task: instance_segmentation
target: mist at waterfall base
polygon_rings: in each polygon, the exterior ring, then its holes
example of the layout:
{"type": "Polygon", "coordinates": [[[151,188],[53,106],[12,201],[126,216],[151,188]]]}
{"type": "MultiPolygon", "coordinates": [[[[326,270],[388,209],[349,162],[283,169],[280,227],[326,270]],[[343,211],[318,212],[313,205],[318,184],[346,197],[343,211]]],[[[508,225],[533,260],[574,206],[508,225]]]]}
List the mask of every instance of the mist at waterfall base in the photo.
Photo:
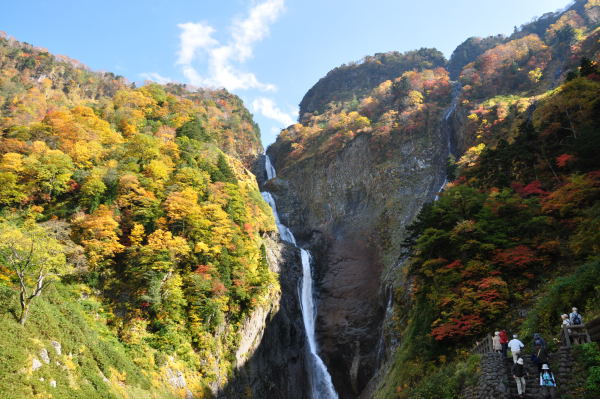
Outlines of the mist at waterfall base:
{"type": "MultiPolygon", "coordinates": [[[[318,348],[315,335],[315,325],[316,315],[313,294],[313,286],[311,264],[312,258],[308,250],[299,247],[293,234],[289,228],[281,223],[273,196],[268,192],[261,193],[267,203],[271,206],[280,235],[281,239],[290,243],[300,249],[303,275],[299,295],[301,303],[302,317],[308,344],[309,354],[308,364],[311,383],[311,399],[338,399],[338,396],[333,386],[332,380],[326,366],[318,354],[318,348]]],[[[269,157],[265,154],[265,168],[268,180],[276,177],[276,172],[272,165],[269,157]]]]}

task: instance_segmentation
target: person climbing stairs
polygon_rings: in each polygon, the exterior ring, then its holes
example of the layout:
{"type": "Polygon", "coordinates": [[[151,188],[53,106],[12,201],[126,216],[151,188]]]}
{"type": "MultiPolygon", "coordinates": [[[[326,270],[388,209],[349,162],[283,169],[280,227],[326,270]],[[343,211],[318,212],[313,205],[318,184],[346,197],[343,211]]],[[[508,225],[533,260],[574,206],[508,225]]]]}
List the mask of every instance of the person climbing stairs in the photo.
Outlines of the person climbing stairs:
{"type": "MultiPolygon", "coordinates": [[[[525,375],[525,395],[520,397],[535,399],[542,398],[539,383],[539,375],[538,368],[527,356],[522,357],[524,361],[525,375]]],[[[516,382],[512,375],[512,368],[514,364],[512,358],[505,358],[504,362],[507,374],[509,377],[510,398],[519,398],[516,382]]]]}

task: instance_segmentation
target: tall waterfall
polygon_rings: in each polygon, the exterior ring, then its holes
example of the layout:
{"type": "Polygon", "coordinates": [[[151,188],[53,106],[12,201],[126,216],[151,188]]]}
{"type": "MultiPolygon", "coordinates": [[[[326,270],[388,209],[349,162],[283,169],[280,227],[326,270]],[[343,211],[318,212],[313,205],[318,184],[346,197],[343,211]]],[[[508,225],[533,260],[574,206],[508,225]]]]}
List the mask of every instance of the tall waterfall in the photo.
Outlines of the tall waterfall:
{"type": "MultiPolygon", "coordinates": [[[[442,123],[442,131],[445,136],[447,149],[447,158],[455,152],[453,148],[452,138],[453,134],[451,125],[450,124],[450,119],[456,110],[459,98],[462,88],[461,84],[458,82],[454,82],[452,93],[452,98],[450,106],[445,110],[441,123],[442,123]]],[[[440,193],[445,187],[448,183],[447,176],[445,176],[444,180],[439,189],[436,193],[440,193]]],[[[439,198],[439,194],[436,194],[435,199],[436,202],[439,198]]]]}
{"type": "MultiPolygon", "coordinates": [[[[309,356],[308,363],[311,382],[311,399],[338,399],[338,396],[334,388],[331,377],[326,366],[318,354],[318,347],[315,335],[315,327],[316,313],[314,304],[313,285],[311,265],[311,256],[308,250],[299,247],[293,234],[289,228],[281,223],[273,196],[268,192],[262,192],[262,195],[265,200],[272,208],[277,226],[282,239],[294,245],[300,250],[303,274],[301,287],[299,291],[303,321],[308,345],[309,356]]],[[[268,179],[276,178],[276,173],[267,154],[265,156],[265,167],[268,179]]]]}

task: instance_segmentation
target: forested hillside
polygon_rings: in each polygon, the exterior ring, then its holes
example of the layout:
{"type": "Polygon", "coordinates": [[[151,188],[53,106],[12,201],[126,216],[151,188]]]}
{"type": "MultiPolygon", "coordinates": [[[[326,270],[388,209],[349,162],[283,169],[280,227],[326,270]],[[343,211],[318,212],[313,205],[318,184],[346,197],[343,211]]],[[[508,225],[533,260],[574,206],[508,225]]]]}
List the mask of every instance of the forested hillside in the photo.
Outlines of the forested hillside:
{"type": "MultiPolygon", "coordinates": [[[[529,351],[534,332],[543,335],[551,351],[557,350],[561,314],[577,305],[587,321],[600,315],[600,0],[577,0],[564,10],[545,14],[505,35],[466,39],[447,60],[437,49],[379,53],[333,69],[307,92],[301,102],[299,122],[285,128],[263,156],[258,126],[240,98],[226,91],[147,82],[139,87],[112,73],[91,71],[79,62],[0,34],[0,399],[93,398],[118,399],[222,398],[306,399],[314,392],[338,393],[340,399],[471,399],[484,375],[481,356],[469,350],[486,335],[501,328],[520,335],[529,351]],[[259,190],[259,185],[277,208],[277,222],[259,190]],[[291,245],[280,240],[276,228],[284,226],[291,245]]],[[[600,398],[600,350],[594,342],[573,350],[569,384],[559,382],[560,396],[572,399],[600,398]]]]}
{"type": "Polygon", "coordinates": [[[235,361],[240,325],[251,312],[278,292],[277,276],[268,269],[262,234],[275,229],[270,207],[261,198],[254,176],[246,169],[262,150],[258,129],[239,98],[224,91],[191,90],[181,85],[146,84],[139,89],[111,73],[94,73],[73,61],[6,37],[0,39],[0,316],[2,320],[0,351],[0,396],[8,398],[56,397],[64,398],[177,397],[181,394],[203,397],[228,380],[235,361]],[[60,346],[54,351],[51,341],[60,346]]]}

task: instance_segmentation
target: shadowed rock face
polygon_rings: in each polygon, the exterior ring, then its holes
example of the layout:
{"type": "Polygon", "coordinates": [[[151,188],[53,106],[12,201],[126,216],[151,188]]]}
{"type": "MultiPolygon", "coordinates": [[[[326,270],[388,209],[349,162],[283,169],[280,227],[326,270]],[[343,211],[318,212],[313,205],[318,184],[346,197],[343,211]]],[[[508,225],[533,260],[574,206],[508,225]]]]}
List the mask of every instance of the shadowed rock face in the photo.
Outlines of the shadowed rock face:
{"type": "Polygon", "coordinates": [[[378,366],[377,346],[385,310],[384,279],[383,272],[396,263],[405,226],[411,223],[425,201],[432,199],[444,180],[447,151],[446,140],[438,124],[433,123],[428,131],[393,137],[383,150],[372,145],[368,136],[358,136],[334,156],[328,159],[312,157],[293,164],[288,163],[286,150],[274,144],[268,151],[278,170],[278,177],[266,183],[266,187],[276,197],[281,221],[291,227],[299,241],[307,243],[313,253],[315,262],[314,268],[318,306],[317,335],[321,356],[327,365],[341,398],[356,398],[367,384],[378,366]]]}
{"type": "Polygon", "coordinates": [[[277,399],[310,399],[307,395],[309,391],[301,388],[309,385],[305,364],[305,339],[297,290],[302,271],[299,254],[296,248],[278,241],[278,237],[274,235],[265,239],[268,261],[272,270],[279,273],[280,279],[281,293],[277,293],[263,311],[257,311],[249,318],[240,332],[243,341],[250,339],[251,343],[244,345],[245,353],[237,353],[238,363],[234,377],[227,386],[222,389],[217,398],[222,399],[235,399],[247,397],[277,399]]]}

